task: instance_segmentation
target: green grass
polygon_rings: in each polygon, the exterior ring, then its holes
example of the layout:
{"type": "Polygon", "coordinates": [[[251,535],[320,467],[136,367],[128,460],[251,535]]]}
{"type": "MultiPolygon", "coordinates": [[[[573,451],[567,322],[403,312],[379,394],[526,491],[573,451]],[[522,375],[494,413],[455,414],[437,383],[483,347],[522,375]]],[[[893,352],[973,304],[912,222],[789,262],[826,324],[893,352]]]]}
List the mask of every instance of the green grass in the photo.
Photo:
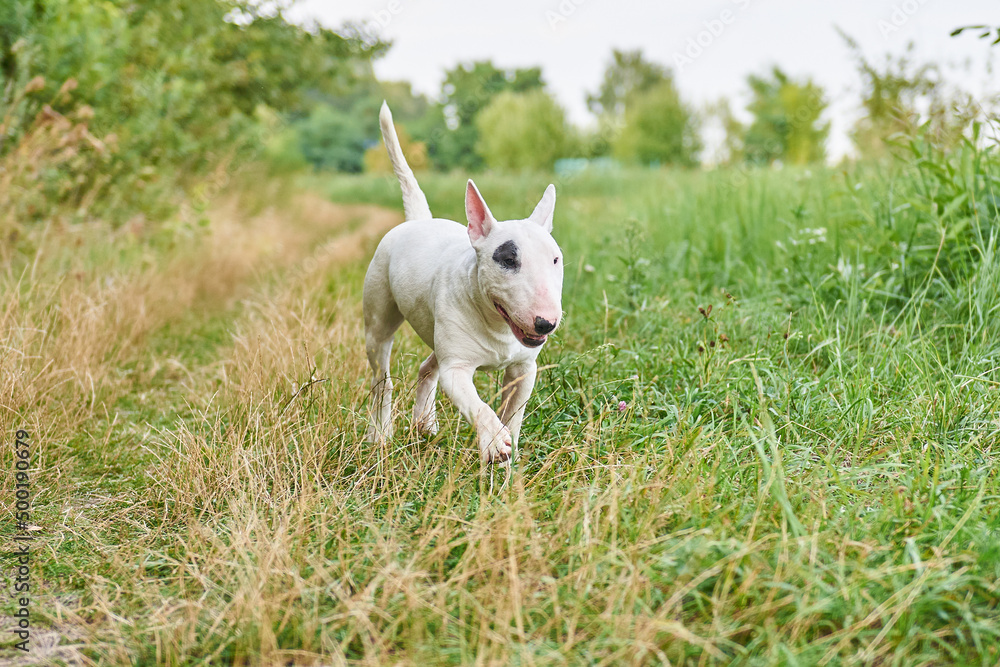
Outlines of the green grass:
{"type": "MultiPolygon", "coordinates": [[[[947,159],[917,145],[911,163],[802,171],[629,171],[559,180],[555,235],[566,255],[565,322],[540,356],[543,369],[525,419],[519,460],[511,473],[479,466],[472,431],[441,396],[441,434],[424,442],[408,427],[417,367],[426,350],[410,331],[398,337],[394,358],[398,435],[384,449],[362,442],[367,381],[360,322],[360,283],[375,237],[365,237],[351,254],[307,250],[245,278],[244,298],[150,322],[148,332],[92,360],[95,389],[85,397],[51,380],[61,413],[42,397],[20,400],[8,420],[34,422],[45,463],[36,471],[38,521],[48,536],[37,608],[63,637],[86,637],[82,654],[97,664],[490,664],[995,665],[1000,659],[1000,485],[997,444],[1000,427],[1000,349],[994,324],[1000,304],[996,201],[1000,170],[996,157],[969,149],[947,159]]],[[[550,179],[526,174],[477,176],[476,183],[499,218],[523,217],[550,179]]],[[[381,177],[309,177],[301,185],[334,200],[399,207],[396,183],[381,177]]],[[[129,246],[118,265],[96,250],[92,274],[175,276],[159,270],[184,248],[151,246],[152,260],[129,246]]],[[[464,175],[420,176],[435,214],[463,220],[464,175]]],[[[44,289],[30,288],[17,323],[49,313],[44,289]]],[[[64,259],[55,251],[35,282],[54,282],[64,259]]],[[[482,374],[481,394],[496,395],[500,379],[482,374]]],[[[321,244],[359,231],[349,224],[320,238],[321,244]]],[[[145,302],[154,311],[175,289],[145,302]]],[[[72,298],[104,288],[98,280],[72,298]]]]}

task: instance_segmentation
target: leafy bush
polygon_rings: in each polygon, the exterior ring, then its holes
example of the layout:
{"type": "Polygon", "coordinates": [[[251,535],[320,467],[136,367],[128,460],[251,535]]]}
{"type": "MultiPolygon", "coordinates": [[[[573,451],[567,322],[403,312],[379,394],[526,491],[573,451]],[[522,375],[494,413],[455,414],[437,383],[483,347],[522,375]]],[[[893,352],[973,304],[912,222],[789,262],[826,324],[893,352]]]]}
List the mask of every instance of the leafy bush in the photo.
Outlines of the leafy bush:
{"type": "Polygon", "coordinates": [[[368,146],[362,122],[356,115],[346,113],[325,105],[315,107],[306,121],[298,125],[299,140],[302,153],[306,160],[317,169],[330,169],[358,174],[362,171],[365,150],[368,146]]]}
{"type": "Polygon", "coordinates": [[[46,105],[27,128],[14,149],[0,163],[0,192],[7,196],[0,198],[0,233],[12,242],[18,238],[19,220],[30,220],[45,212],[52,201],[79,201],[85,205],[88,199],[93,200],[108,184],[108,178],[88,178],[85,174],[105,167],[111,160],[113,147],[97,138],[89,131],[88,124],[93,112],[89,106],[82,107],[68,117],[61,114],[46,105]],[[77,178],[66,178],[65,173],[77,173],[77,178]]]}
{"type": "MultiPolygon", "coordinates": [[[[156,218],[164,216],[180,191],[188,188],[221,163],[239,161],[257,155],[266,141],[268,126],[260,121],[274,113],[296,113],[307,107],[313,95],[341,93],[371,70],[357,65],[381,53],[384,47],[320,28],[306,30],[250,2],[227,0],[181,0],[166,4],[148,0],[129,3],[94,3],[87,0],[12,0],[0,12],[0,146],[0,169],[8,173],[25,169],[15,156],[25,152],[38,162],[27,170],[73,185],[48,192],[43,205],[20,208],[16,216],[18,224],[44,219],[59,207],[81,217],[100,215],[119,222],[139,213],[156,218]],[[54,115],[41,111],[47,103],[54,113],[79,124],[106,150],[77,152],[72,160],[54,151],[38,151],[36,128],[54,115]]],[[[13,183],[18,179],[8,175],[4,182],[13,183]]],[[[7,198],[17,193],[6,191],[0,197],[7,198]]]]}
{"type": "Polygon", "coordinates": [[[285,127],[270,136],[266,143],[264,153],[266,165],[272,175],[283,174],[289,174],[303,169],[309,165],[302,152],[299,134],[295,127],[285,127]]]}

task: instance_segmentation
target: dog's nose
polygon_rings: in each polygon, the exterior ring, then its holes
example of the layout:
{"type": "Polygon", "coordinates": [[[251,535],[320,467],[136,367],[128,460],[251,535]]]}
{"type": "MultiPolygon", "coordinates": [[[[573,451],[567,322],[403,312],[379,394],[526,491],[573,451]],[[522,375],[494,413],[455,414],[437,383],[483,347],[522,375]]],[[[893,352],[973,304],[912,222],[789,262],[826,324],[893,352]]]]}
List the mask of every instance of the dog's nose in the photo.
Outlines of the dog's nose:
{"type": "Polygon", "coordinates": [[[557,323],[550,322],[540,317],[536,317],[534,324],[536,332],[541,335],[546,335],[555,329],[557,323]]]}

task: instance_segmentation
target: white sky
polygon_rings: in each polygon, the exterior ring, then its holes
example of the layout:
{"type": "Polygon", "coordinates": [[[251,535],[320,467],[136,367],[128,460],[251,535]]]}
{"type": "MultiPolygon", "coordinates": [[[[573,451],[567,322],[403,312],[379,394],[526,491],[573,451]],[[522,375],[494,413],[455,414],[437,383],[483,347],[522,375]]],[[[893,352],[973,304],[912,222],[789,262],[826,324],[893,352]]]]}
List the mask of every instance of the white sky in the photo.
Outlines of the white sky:
{"type": "Polygon", "coordinates": [[[642,49],[646,57],[672,67],[682,96],[691,103],[702,104],[726,96],[740,112],[748,100],[745,79],[749,73],[763,73],[775,64],[796,77],[810,76],[826,89],[831,105],[826,114],[833,124],[828,150],[833,158],[851,149],[846,132],[858,112],[859,80],[845,44],[834,29],[838,26],[856,39],[869,59],[880,60],[884,53],[902,54],[910,41],[916,42],[916,60],[948,65],[946,80],[978,96],[1000,92],[1000,79],[989,64],[1000,55],[1000,45],[993,47],[969,33],[952,39],[949,31],[961,25],[988,23],[1000,26],[1000,1],[987,0],[705,0],[701,2],[618,0],[511,0],[482,2],[453,0],[300,0],[290,14],[299,21],[314,18],[327,27],[338,27],[348,20],[379,27],[379,34],[394,43],[386,56],[374,64],[379,79],[411,81],[416,91],[437,98],[445,70],[459,63],[490,58],[499,68],[542,66],[544,81],[578,126],[594,122],[585,105],[585,94],[598,88],[612,48],[642,49]],[[678,67],[677,61],[699,37],[705,46],[691,60],[678,67]]]}

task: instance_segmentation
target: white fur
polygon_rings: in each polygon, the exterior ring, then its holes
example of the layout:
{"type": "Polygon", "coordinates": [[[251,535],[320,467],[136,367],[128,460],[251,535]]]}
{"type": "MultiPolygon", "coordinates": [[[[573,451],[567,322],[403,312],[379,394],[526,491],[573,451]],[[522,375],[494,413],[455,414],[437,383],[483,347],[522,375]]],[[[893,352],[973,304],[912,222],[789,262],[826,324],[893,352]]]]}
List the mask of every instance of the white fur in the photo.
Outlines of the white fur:
{"type": "Polygon", "coordinates": [[[538,321],[556,326],[561,318],[562,254],[551,234],[556,189],[550,184],[532,214],[525,220],[496,221],[471,179],[466,191],[467,228],[453,221],[432,218],[427,202],[400,150],[388,106],[384,104],[379,116],[384,140],[402,191],[407,221],[388,232],[378,246],[365,277],[363,302],[367,353],[373,371],[371,439],[382,440],[392,435],[389,363],[394,333],[405,319],[433,352],[421,365],[413,417],[420,432],[436,434],[435,395],[437,382],[476,431],[483,461],[506,462],[516,449],[523,413],[535,381],[537,357],[544,339],[535,328],[538,321]],[[477,369],[505,370],[500,413],[495,414],[476,392],[472,376],[477,369]],[[494,252],[507,241],[516,244],[520,269],[504,268],[494,260],[494,252]],[[512,323],[508,324],[497,305],[506,312],[512,323]]]}
{"type": "Polygon", "coordinates": [[[426,199],[404,157],[394,128],[392,116],[387,105],[384,101],[379,116],[380,126],[391,164],[399,182],[403,193],[405,220],[429,219],[433,217],[426,199]]]}

